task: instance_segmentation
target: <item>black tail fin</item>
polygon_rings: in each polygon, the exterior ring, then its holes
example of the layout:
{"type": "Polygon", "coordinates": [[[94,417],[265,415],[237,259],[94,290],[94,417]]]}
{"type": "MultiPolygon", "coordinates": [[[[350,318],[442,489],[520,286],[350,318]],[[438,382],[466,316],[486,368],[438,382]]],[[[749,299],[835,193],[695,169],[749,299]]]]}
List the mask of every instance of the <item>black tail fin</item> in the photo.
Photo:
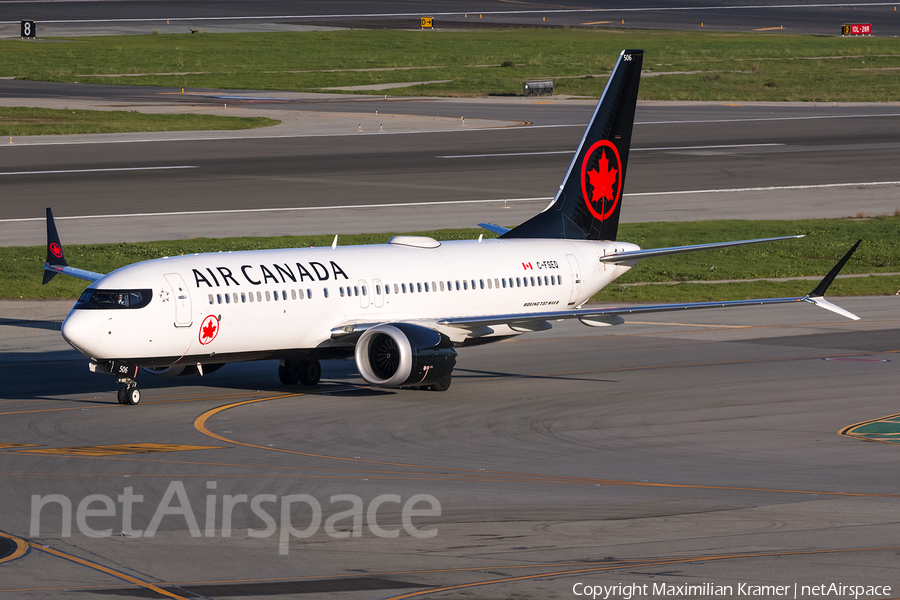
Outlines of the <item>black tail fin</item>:
{"type": "MultiPolygon", "coordinates": [[[[59,236],[56,228],[51,209],[46,207],[47,233],[47,245],[46,266],[55,267],[67,267],[68,265],[64,257],[59,236]]],[[[47,283],[60,271],[54,271],[45,269],[43,277],[43,284],[47,283]]]]}
{"type": "Polygon", "coordinates": [[[601,98],[562,183],[551,205],[541,213],[501,236],[505,238],[553,238],[599,240],[615,240],[616,236],[629,151],[643,56],[643,50],[624,50],[620,55],[601,98]]]}

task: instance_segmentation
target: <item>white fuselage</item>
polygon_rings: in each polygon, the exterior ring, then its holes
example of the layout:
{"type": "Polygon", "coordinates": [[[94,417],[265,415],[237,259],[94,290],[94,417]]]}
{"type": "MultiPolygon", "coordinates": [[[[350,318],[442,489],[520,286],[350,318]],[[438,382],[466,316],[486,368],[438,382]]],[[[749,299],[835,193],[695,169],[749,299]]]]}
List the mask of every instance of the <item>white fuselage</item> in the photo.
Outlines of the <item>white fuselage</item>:
{"type": "MultiPolygon", "coordinates": [[[[499,239],[446,242],[430,248],[426,238],[398,238],[380,245],[226,252],[161,258],[120,268],[92,284],[89,289],[116,290],[150,290],[153,299],[141,308],[73,308],[63,325],[62,332],[68,342],[90,358],[131,360],[147,364],[154,359],[174,362],[185,357],[200,362],[228,361],[277,351],[326,348],[332,343],[332,329],[356,323],[435,322],[441,318],[564,310],[580,306],[596,292],[628,270],[631,265],[602,263],[597,259],[611,253],[638,249],[636,245],[619,242],[533,239],[499,239]]],[[[462,342],[467,332],[451,332],[452,341],[462,342]]],[[[517,333],[500,327],[494,335],[517,333]]]]}

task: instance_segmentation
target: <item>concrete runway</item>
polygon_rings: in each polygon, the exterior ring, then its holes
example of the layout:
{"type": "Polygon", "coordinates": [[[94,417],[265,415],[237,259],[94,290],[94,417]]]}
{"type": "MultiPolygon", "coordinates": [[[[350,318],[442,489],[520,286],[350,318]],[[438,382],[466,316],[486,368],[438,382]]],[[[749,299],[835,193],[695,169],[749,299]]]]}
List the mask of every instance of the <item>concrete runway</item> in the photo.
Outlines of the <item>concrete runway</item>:
{"type": "Polygon", "coordinates": [[[842,2],[831,0],[804,3],[767,0],[736,3],[725,0],[643,0],[629,3],[587,0],[512,3],[501,0],[453,0],[437,3],[418,0],[378,2],[335,0],[325,3],[312,0],[266,0],[255,2],[144,0],[133,1],[107,0],[68,2],[31,0],[22,2],[4,1],[0,15],[0,36],[19,36],[19,20],[28,19],[38,21],[37,36],[58,36],[132,34],[187,32],[189,27],[211,32],[244,31],[286,31],[325,27],[388,28],[419,29],[421,16],[434,16],[436,28],[523,27],[551,27],[574,26],[658,29],[747,31],[776,29],[780,32],[833,35],[839,34],[842,23],[872,23],[874,36],[895,36],[900,34],[900,18],[889,2],[842,2]]]}
{"type": "MultiPolygon", "coordinates": [[[[232,365],[202,379],[144,378],[145,399],[137,408],[117,405],[112,379],[88,373],[85,359],[67,347],[53,328],[69,307],[66,303],[0,302],[0,410],[3,432],[0,532],[31,539],[28,554],[0,566],[2,596],[18,598],[242,597],[453,598],[572,598],[572,585],[712,584],[733,586],[732,594],[690,597],[736,597],[738,585],[851,584],[897,586],[898,490],[891,469],[898,447],[849,439],[835,433],[849,424],[896,413],[898,298],[841,298],[838,303],[864,317],[855,323],[805,305],[670,315],[599,331],[571,324],[490,346],[462,350],[454,383],[447,393],[368,390],[347,361],[326,365],[324,383],[314,391],[280,387],[272,363],[232,365]],[[393,540],[376,537],[366,525],[361,536],[335,540],[321,527],[307,539],[288,539],[281,555],[278,536],[250,537],[247,529],[264,530],[266,525],[244,503],[233,510],[231,538],[222,537],[224,497],[274,495],[261,508],[280,524],[279,503],[289,494],[308,494],[321,504],[324,519],[351,506],[330,500],[336,494],[356,495],[368,507],[380,494],[396,494],[403,503],[416,494],[432,495],[440,504],[440,516],[414,517],[416,527],[438,530],[433,538],[416,539],[402,530],[398,504],[385,504],[376,515],[380,528],[401,531],[393,540]],[[115,502],[115,516],[90,516],[84,524],[113,535],[89,539],[72,519],[73,536],[63,538],[60,506],[48,505],[41,514],[39,535],[31,533],[31,495],[62,494],[76,506],[92,493],[115,502]],[[162,500],[173,482],[182,482],[190,513],[205,532],[207,502],[216,502],[208,536],[192,537],[181,499],[162,500]],[[125,526],[120,499],[127,490],[144,497],[125,526]],[[161,505],[181,514],[162,517],[155,537],[139,537],[161,505]],[[130,448],[95,448],[116,443],[130,448]]],[[[298,531],[312,522],[298,503],[290,518],[298,531]]],[[[350,517],[338,523],[339,532],[353,529],[350,517]]]]}
{"type": "MultiPolygon", "coordinates": [[[[33,246],[43,243],[43,208],[51,205],[59,218],[64,243],[111,242],[229,236],[407,231],[469,226],[486,221],[514,226],[545,207],[560,182],[596,103],[569,99],[488,98],[471,100],[352,98],[282,93],[278,95],[205,90],[170,90],[1,81],[0,103],[158,111],[203,110],[217,114],[264,115],[283,120],[281,126],[251,131],[24,137],[0,145],[0,244],[33,246]]],[[[622,215],[623,221],[675,221],[715,219],[823,218],[891,214],[900,206],[895,160],[900,138],[900,105],[662,103],[639,103],[622,215]]]]}

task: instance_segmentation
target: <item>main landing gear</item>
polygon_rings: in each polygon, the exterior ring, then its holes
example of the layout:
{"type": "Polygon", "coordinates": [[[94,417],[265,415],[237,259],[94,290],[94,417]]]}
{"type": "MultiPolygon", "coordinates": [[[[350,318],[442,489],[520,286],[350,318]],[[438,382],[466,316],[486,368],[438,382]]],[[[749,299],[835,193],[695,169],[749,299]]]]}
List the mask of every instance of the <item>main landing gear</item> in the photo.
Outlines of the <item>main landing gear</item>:
{"type": "Polygon", "coordinates": [[[118,402],[123,405],[137,405],[140,401],[141,397],[141,393],[137,386],[136,382],[132,379],[126,378],[118,379],[120,386],[117,394],[118,402]]]}
{"type": "Polygon", "coordinates": [[[278,373],[280,381],[285,385],[296,385],[299,383],[305,386],[314,386],[319,383],[321,376],[321,366],[319,361],[315,360],[284,360],[279,365],[278,373]]]}

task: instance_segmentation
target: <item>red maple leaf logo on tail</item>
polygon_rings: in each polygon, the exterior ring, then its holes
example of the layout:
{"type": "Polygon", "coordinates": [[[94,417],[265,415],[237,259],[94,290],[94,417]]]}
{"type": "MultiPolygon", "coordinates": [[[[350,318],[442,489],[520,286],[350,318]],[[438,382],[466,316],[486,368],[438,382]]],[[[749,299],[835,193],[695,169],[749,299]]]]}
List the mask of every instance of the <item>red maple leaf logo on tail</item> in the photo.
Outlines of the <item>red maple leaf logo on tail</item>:
{"type": "Polygon", "coordinates": [[[613,191],[613,186],[616,182],[617,170],[609,167],[609,162],[605,150],[601,150],[601,156],[598,162],[597,170],[592,170],[587,173],[592,190],[591,199],[592,204],[605,200],[611,201],[615,199],[615,195],[613,191]]]}

